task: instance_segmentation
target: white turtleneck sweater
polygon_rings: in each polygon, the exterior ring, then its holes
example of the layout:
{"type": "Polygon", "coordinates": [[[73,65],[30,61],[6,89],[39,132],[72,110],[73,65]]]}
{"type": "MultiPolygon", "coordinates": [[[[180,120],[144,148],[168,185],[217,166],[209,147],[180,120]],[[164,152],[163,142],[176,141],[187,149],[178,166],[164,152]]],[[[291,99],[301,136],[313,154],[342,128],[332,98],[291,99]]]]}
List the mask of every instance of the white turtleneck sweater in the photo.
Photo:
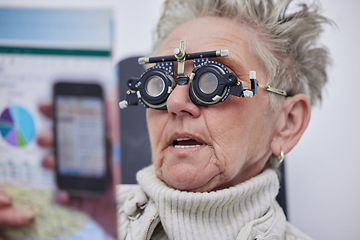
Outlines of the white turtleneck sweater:
{"type": "Polygon", "coordinates": [[[118,224],[119,238],[130,240],[155,239],[177,239],[181,240],[192,239],[220,240],[227,239],[247,239],[311,239],[288,223],[282,210],[275,200],[279,186],[278,177],[274,170],[267,169],[257,176],[245,182],[230,188],[212,192],[198,193],[186,192],[173,189],[157,178],[154,169],[150,166],[138,172],[137,179],[139,185],[120,185],[117,190],[118,208],[118,224]]]}

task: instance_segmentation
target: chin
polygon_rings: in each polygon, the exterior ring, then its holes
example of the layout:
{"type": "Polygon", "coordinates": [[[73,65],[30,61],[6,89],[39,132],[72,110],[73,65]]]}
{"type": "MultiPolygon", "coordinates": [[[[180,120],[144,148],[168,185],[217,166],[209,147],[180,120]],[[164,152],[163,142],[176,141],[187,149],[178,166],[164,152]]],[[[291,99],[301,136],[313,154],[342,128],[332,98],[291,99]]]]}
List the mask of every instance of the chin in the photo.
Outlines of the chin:
{"type": "Polygon", "coordinates": [[[162,169],[160,179],[164,181],[168,186],[181,191],[196,192],[208,192],[212,190],[218,186],[218,181],[220,177],[219,175],[211,171],[206,171],[203,169],[191,168],[187,167],[187,168],[177,166],[173,166],[169,168],[162,169]]]}

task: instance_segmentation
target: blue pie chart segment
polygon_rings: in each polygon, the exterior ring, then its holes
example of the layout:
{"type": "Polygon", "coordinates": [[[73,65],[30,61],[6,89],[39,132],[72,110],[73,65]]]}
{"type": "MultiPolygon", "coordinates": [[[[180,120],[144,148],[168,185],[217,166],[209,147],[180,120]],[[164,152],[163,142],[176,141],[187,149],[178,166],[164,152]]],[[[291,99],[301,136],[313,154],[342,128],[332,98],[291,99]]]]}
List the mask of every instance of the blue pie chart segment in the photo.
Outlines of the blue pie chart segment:
{"type": "Polygon", "coordinates": [[[20,147],[24,147],[34,140],[35,136],[35,125],[34,120],[30,113],[26,109],[21,106],[16,105],[12,105],[3,110],[0,116],[0,131],[1,135],[6,142],[13,146],[20,147]]]}

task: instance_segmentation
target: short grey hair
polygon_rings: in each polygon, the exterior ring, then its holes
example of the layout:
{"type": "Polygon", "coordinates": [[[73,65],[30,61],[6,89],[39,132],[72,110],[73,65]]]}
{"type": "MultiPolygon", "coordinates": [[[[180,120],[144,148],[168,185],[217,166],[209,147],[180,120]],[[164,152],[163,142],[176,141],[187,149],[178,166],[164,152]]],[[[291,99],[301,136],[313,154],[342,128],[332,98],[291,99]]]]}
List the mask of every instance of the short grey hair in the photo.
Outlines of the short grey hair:
{"type": "MultiPolygon", "coordinates": [[[[293,0],[243,0],[164,0],[163,11],[155,32],[154,50],[157,50],[169,34],[178,26],[188,21],[205,16],[223,17],[233,19],[242,24],[246,24],[255,29],[258,35],[257,41],[251,41],[250,50],[262,65],[267,77],[267,84],[273,87],[286,90],[294,94],[303,93],[307,95],[313,105],[322,100],[322,90],[327,80],[326,68],[330,62],[328,51],[324,46],[320,46],[318,42],[320,34],[323,30],[323,23],[333,23],[319,13],[319,6],[314,3],[310,5],[298,2],[296,11],[290,11],[290,6],[293,0]]],[[[268,94],[271,105],[275,110],[283,98],[275,94],[268,94]]]]}

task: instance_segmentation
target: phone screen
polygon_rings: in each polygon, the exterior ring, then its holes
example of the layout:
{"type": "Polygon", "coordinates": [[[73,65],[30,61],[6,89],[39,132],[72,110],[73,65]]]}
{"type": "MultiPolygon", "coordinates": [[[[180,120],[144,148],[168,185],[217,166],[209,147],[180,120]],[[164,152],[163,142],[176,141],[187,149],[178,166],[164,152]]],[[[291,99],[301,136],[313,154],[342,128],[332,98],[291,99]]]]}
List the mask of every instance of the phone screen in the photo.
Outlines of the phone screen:
{"type": "Polygon", "coordinates": [[[56,161],[56,180],[59,188],[74,192],[81,192],[98,193],[103,192],[107,189],[109,177],[109,169],[107,145],[106,123],[104,97],[102,87],[95,83],[81,83],[59,82],[54,85],[54,111],[53,113],[54,119],[55,151],[56,161]]]}
{"type": "Polygon", "coordinates": [[[68,175],[76,177],[85,177],[96,178],[103,177],[106,173],[106,148],[104,138],[105,134],[104,124],[105,126],[103,103],[101,97],[85,96],[73,96],[59,95],[56,100],[57,104],[56,110],[57,122],[56,126],[57,138],[57,150],[58,172],[63,175],[68,175]]]}

